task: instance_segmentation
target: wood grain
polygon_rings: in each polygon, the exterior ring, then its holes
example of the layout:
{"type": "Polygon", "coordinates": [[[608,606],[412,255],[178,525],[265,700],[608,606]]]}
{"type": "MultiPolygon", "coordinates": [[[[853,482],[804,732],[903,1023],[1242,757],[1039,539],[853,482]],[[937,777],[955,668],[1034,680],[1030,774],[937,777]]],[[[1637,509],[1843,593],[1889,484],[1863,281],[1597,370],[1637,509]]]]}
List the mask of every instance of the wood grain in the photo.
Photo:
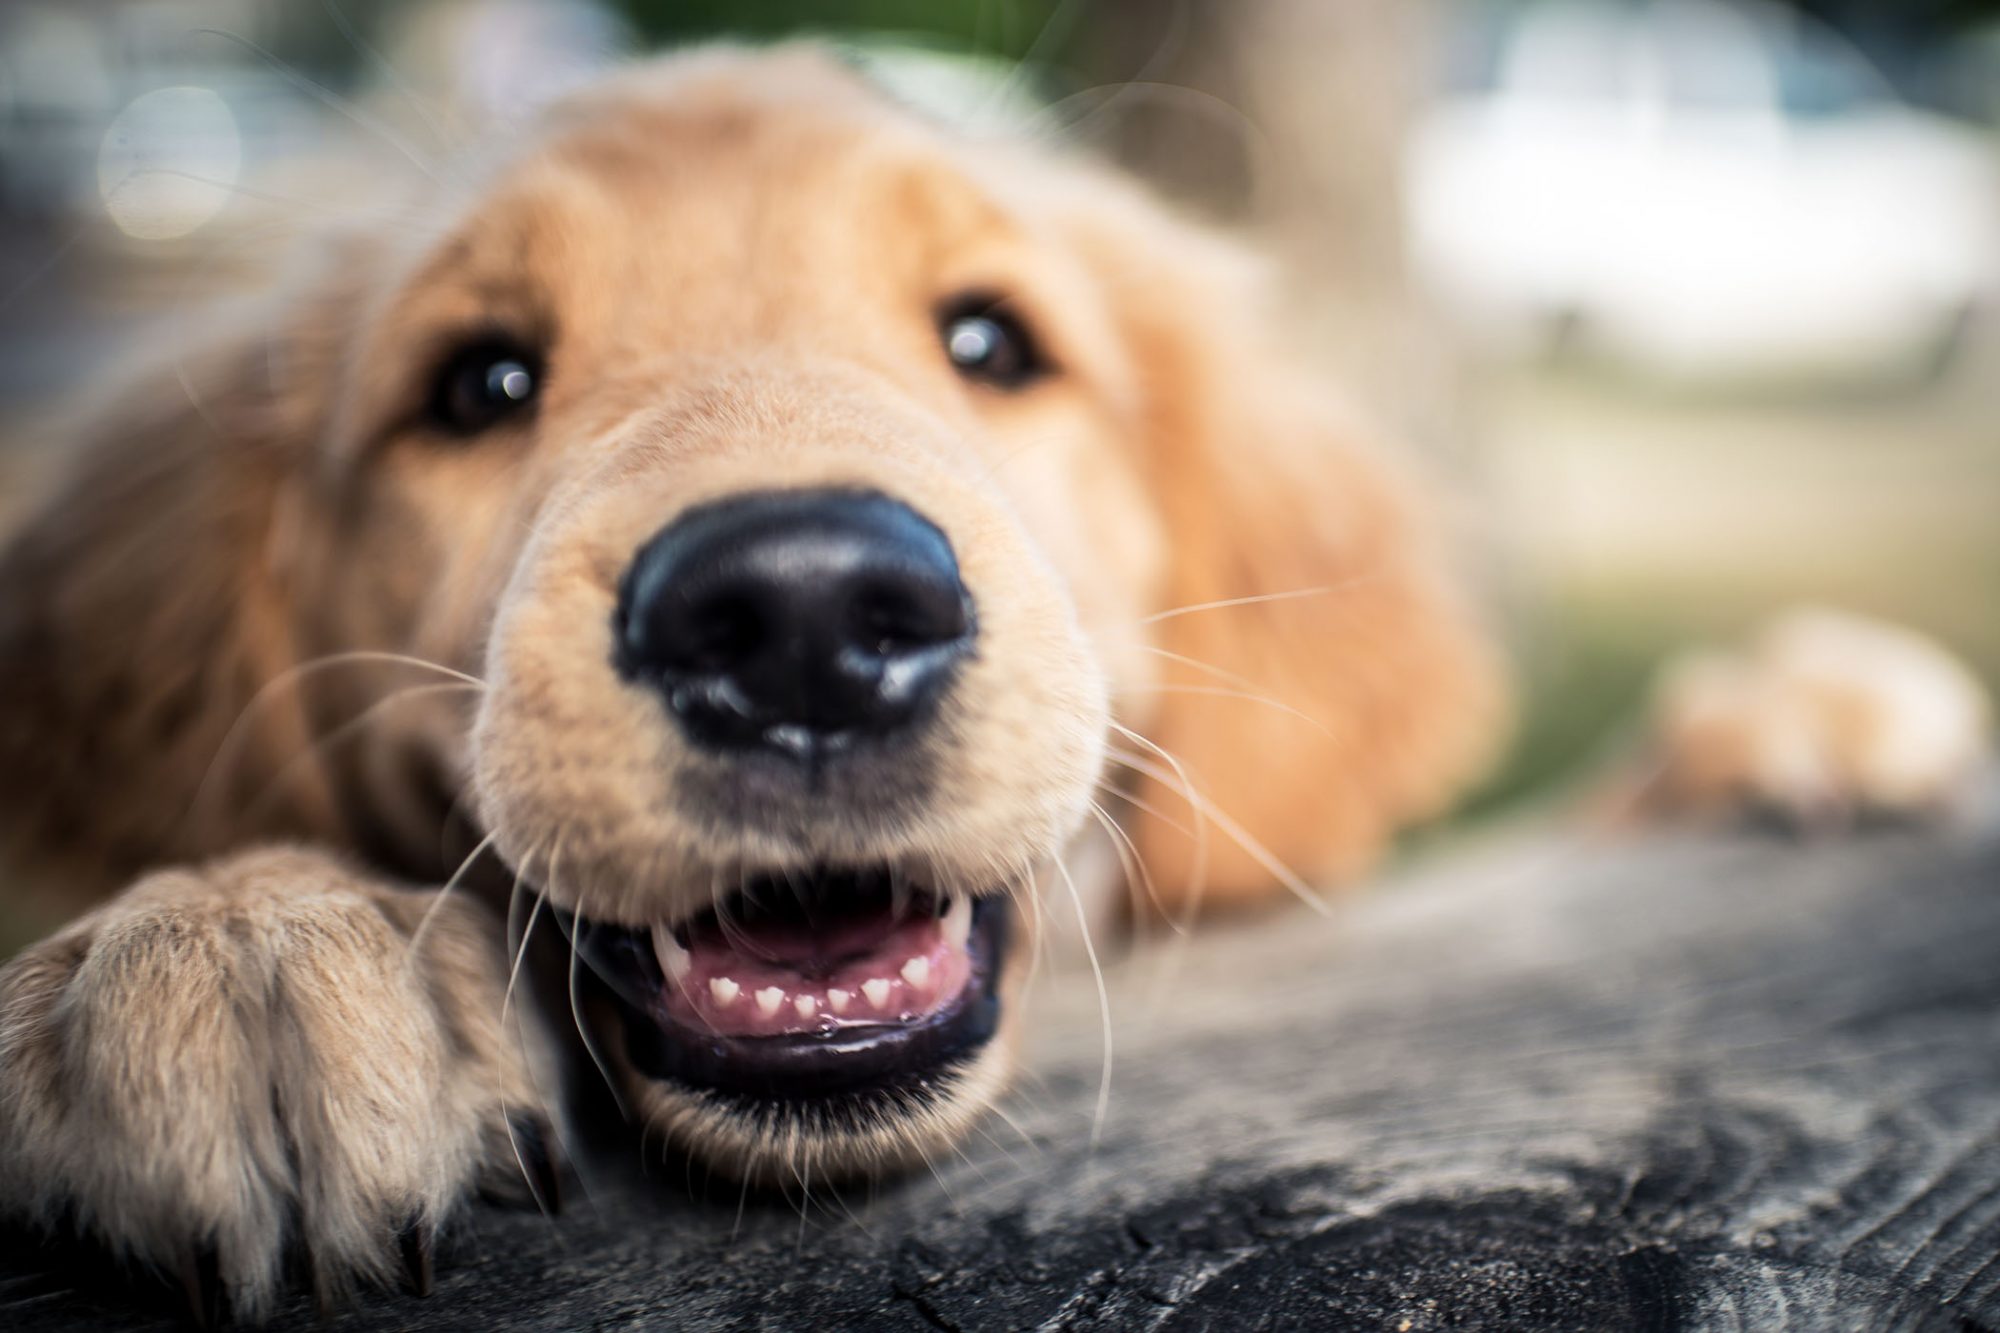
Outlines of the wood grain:
{"type": "MultiPolygon", "coordinates": [[[[1097,998],[1085,976],[1037,983],[1031,1080],[962,1157],[877,1194],[753,1200],[609,1132],[586,1154],[588,1195],[557,1220],[485,1207],[442,1243],[432,1297],[367,1296],[336,1320],[337,1328],[1204,1329],[2000,1329],[2000,830],[1952,835],[1881,832],[1807,846],[1761,835],[1606,844],[1546,841],[1479,856],[1337,907],[1330,921],[1299,912],[1132,951],[1111,968],[1114,1053],[1108,1114],[1092,1138],[1101,1067],[1097,998]]],[[[164,1324],[164,1302],[61,1249],[15,1244],[0,1263],[0,1326],[19,1331],[164,1324]]],[[[325,1327],[302,1300],[280,1325],[325,1327]]]]}

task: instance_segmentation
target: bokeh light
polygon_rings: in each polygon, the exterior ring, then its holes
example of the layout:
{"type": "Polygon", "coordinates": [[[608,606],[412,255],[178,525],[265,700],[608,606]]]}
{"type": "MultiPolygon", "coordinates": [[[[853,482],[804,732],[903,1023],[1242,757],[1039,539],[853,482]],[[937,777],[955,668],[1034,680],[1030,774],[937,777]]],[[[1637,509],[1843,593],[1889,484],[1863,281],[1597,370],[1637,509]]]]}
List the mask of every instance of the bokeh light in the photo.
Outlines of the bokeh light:
{"type": "Polygon", "coordinates": [[[114,223],[128,236],[142,240],[169,240],[189,235],[227,206],[242,167],[242,136],[228,103],[212,89],[181,85],[145,93],[123,108],[107,130],[98,157],[98,180],[104,205],[114,223]]]}

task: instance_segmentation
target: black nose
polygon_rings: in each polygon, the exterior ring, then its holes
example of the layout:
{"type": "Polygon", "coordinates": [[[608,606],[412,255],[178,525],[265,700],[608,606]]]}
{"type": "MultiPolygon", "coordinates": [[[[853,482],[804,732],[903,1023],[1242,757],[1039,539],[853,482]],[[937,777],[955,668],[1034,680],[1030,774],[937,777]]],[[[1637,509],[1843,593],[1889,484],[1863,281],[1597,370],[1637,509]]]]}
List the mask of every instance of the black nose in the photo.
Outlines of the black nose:
{"type": "Polygon", "coordinates": [[[949,541],[939,529],[908,506],[877,493],[855,490],[804,490],[745,494],[689,510],[642,547],[622,581],[615,629],[617,666],[626,677],[656,686],[693,740],[716,747],[765,748],[808,762],[833,754],[864,737],[882,737],[918,722],[934,708],[959,660],[971,651],[974,632],[970,603],[949,541]]]}

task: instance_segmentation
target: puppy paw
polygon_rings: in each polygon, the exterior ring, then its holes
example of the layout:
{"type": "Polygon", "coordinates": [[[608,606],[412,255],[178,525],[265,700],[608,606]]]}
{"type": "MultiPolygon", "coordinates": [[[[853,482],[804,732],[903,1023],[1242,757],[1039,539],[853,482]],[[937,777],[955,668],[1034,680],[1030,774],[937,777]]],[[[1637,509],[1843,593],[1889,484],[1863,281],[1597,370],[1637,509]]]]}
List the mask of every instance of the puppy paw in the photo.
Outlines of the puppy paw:
{"type": "Polygon", "coordinates": [[[1840,826],[1860,816],[1925,817],[1947,814],[1966,799],[1989,764],[1991,715],[1986,693],[1969,671],[1934,642],[1896,626],[1830,610],[1802,609],[1783,615],[1744,651],[1696,653],[1669,665],[1655,689],[1651,725],[1656,767],[1640,805],[1646,813],[1722,816],[1765,811],[1804,827],[1840,826]]]}
{"type": "Polygon", "coordinates": [[[324,1299],[359,1281],[427,1286],[435,1230],[474,1186],[517,1187],[525,1164],[544,1197],[555,1177],[547,1153],[553,1146],[518,1024],[502,1025],[506,953],[499,928],[476,903],[371,885],[332,860],[302,851],[257,851],[201,870],[160,873],[0,969],[0,1207],[45,1226],[67,1226],[184,1285],[197,1320],[267,1314],[296,1256],[324,1299]]]}

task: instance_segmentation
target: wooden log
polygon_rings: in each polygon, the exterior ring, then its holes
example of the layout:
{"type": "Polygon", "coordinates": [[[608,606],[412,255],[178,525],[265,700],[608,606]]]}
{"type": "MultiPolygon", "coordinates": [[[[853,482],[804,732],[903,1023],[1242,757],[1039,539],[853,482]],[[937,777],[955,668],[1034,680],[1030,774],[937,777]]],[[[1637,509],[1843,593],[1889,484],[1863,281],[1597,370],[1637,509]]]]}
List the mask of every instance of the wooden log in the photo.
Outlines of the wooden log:
{"type": "MultiPolygon", "coordinates": [[[[878,1192],[751,1200],[614,1132],[587,1156],[586,1191],[559,1220],[483,1206],[442,1243],[431,1297],[362,1296],[338,1328],[1205,1329],[1978,1329],[2000,1324],[2000,827],[1950,835],[1888,832],[1802,845],[1771,836],[1656,838],[1621,846],[1557,840],[1477,858],[1335,906],[1329,920],[1298,911],[1132,951],[1109,968],[1114,1051],[1107,1112],[1093,1134],[1101,1071],[1099,1009],[1086,972],[1036,986],[1030,1079],[962,1156],[878,1192]]],[[[0,1264],[0,1326],[20,1332],[162,1324],[75,1256],[16,1244],[0,1264]]],[[[324,1328],[303,1299],[284,1311],[281,1328],[324,1328]]]]}

